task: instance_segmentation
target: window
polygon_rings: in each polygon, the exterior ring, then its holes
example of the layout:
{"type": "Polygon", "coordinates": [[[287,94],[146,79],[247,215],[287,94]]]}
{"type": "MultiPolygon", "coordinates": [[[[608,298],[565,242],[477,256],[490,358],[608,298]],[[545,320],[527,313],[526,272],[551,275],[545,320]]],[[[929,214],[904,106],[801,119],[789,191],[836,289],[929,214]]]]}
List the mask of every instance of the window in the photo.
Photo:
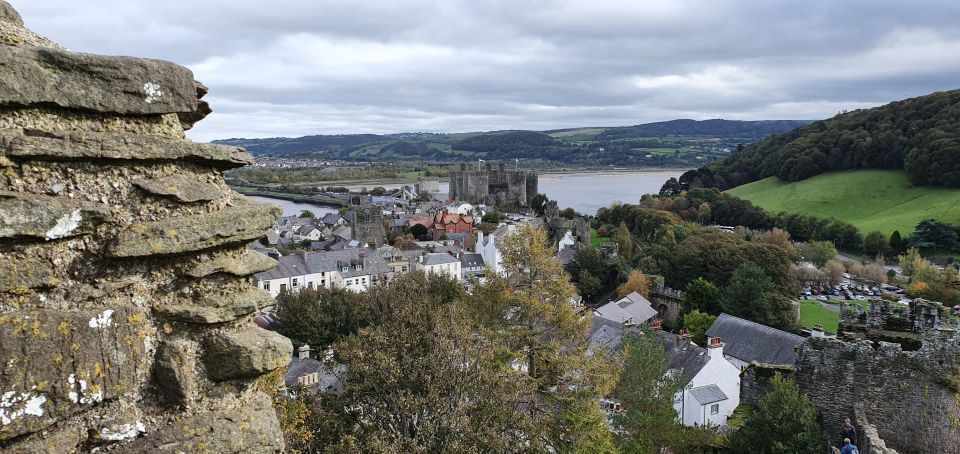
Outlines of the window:
{"type": "Polygon", "coordinates": [[[713,404],[712,406],[711,404],[710,413],[712,415],[714,415],[719,413],[719,404],[713,404]]]}
{"type": "Polygon", "coordinates": [[[265,290],[269,291],[270,289],[270,281],[265,281],[262,288],[265,290]]]}
{"type": "Polygon", "coordinates": [[[287,285],[285,284],[280,284],[280,291],[282,292],[286,291],[287,287],[287,285]]]}
{"type": "Polygon", "coordinates": [[[298,282],[298,278],[293,278],[292,281],[292,286],[295,288],[299,286],[298,282]]]}

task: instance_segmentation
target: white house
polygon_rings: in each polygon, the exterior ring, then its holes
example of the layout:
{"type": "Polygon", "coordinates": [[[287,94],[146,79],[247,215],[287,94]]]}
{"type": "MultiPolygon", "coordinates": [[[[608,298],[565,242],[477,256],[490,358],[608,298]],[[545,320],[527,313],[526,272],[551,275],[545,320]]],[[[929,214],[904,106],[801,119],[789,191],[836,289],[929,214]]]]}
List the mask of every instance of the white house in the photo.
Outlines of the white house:
{"type": "Polygon", "coordinates": [[[558,252],[560,252],[567,248],[575,246],[577,240],[573,236],[572,232],[569,230],[567,230],[564,236],[558,243],[558,252]]]}
{"type": "Polygon", "coordinates": [[[727,314],[722,313],[706,332],[708,344],[718,338],[722,344],[726,359],[739,369],[742,370],[752,363],[794,366],[796,358],[796,347],[803,342],[805,338],[800,336],[727,314]]]}
{"type": "Polygon", "coordinates": [[[447,206],[447,209],[450,214],[455,214],[463,216],[473,215],[475,208],[472,204],[460,201],[459,201],[447,206]]]}
{"type": "Polygon", "coordinates": [[[461,263],[458,258],[448,253],[429,253],[422,256],[415,264],[415,269],[423,271],[428,274],[434,274],[445,275],[451,278],[459,280],[461,277],[461,263]]]}
{"type": "Polygon", "coordinates": [[[656,331],[657,340],[663,345],[669,365],[669,374],[683,374],[684,387],[676,394],[674,408],[679,419],[685,426],[723,426],[740,401],[740,370],[724,358],[722,342],[713,342],[705,349],[691,342],[688,335],[683,332],[679,335],[661,331],[656,331]]]}
{"type": "Polygon", "coordinates": [[[506,235],[512,234],[515,230],[514,224],[501,224],[494,232],[489,235],[484,235],[482,231],[477,233],[477,238],[475,248],[475,252],[481,255],[485,264],[493,269],[496,273],[500,274],[504,271],[498,245],[506,235]]]}
{"type": "Polygon", "coordinates": [[[295,292],[309,288],[345,288],[357,291],[365,291],[372,285],[392,278],[392,272],[389,266],[376,251],[362,248],[354,248],[335,251],[315,252],[307,252],[280,257],[277,266],[270,270],[255,274],[254,279],[256,287],[269,291],[275,297],[284,291],[295,292]]]}

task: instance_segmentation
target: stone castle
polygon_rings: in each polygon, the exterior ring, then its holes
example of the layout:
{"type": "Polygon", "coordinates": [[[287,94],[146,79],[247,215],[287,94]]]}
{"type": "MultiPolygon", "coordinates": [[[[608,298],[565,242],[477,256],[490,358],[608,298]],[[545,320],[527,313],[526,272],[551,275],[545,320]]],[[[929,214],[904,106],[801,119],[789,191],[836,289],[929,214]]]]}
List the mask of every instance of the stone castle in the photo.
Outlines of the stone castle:
{"type": "Polygon", "coordinates": [[[495,169],[489,162],[485,166],[470,170],[466,164],[461,164],[459,170],[450,171],[449,198],[475,204],[479,203],[498,206],[506,206],[529,207],[532,200],[538,193],[538,176],[536,172],[524,170],[507,170],[505,163],[500,163],[495,169]]]}
{"type": "Polygon", "coordinates": [[[188,69],[165,61],[73,53],[24,28],[21,18],[9,4],[0,0],[0,329],[0,451],[29,453],[110,450],[118,452],[275,452],[283,449],[282,435],[265,380],[254,380],[289,363],[293,349],[289,339],[254,326],[250,316],[273,301],[268,294],[251,286],[250,275],[275,266],[270,258],[247,250],[245,244],[262,236],[281,214],[278,208],[246,201],[224,185],[223,170],[250,164],[253,158],[240,148],[189,142],[183,132],[211,111],[202,98],[207,90],[188,69]]]}

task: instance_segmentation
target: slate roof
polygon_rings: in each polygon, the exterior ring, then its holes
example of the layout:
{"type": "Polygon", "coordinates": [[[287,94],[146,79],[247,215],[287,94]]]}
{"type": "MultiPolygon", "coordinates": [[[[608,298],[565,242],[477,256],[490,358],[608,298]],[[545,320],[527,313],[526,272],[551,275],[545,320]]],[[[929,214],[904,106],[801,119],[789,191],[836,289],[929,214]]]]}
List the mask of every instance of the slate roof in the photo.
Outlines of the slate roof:
{"type": "Polygon", "coordinates": [[[610,352],[618,352],[622,350],[622,343],[624,335],[638,335],[642,332],[638,328],[632,327],[625,327],[619,323],[599,317],[595,316],[591,318],[591,325],[587,339],[588,343],[592,345],[605,345],[610,352]]]}
{"type": "Polygon", "coordinates": [[[326,225],[332,225],[336,223],[341,219],[341,215],[334,213],[328,213],[321,218],[321,222],[322,222],[326,225]]]}
{"type": "Polygon", "coordinates": [[[481,254],[465,254],[460,258],[462,268],[474,268],[483,267],[485,263],[481,254]]]}
{"type": "Polygon", "coordinates": [[[724,354],[731,356],[746,362],[754,362],[777,365],[794,365],[796,358],[795,348],[804,341],[804,337],[783,331],[764,325],[730,315],[722,313],[706,332],[707,337],[719,337],[724,344],[724,354]]]}
{"type": "Polygon", "coordinates": [[[348,240],[352,239],[352,231],[349,226],[343,225],[334,230],[333,235],[344,239],[348,240]]]}
{"type": "Polygon", "coordinates": [[[390,268],[380,255],[373,250],[356,248],[358,249],[345,249],[336,251],[310,252],[303,254],[294,254],[286,256],[280,258],[277,267],[265,272],[258,273],[254,276],[260,280],[271,280],[324,272],[338,271],[343,278],[389,273],[390,268]],[[355,269],[356,265],[362,265],[360,270],[355,269]],[[361,259],[360,254],[365,254],[361,259]]]}
{"type": "Polygon", "coordinates": [[[423,265],[438,265],[451,263],[455,263],[459,262],[459,259],[447,253],[431,253],[426,255],[422,262],[423,265]]]}
{"type": "Polygon", "coordinates": [[[652,306],[649,301],[637,292],[632,292],[623,298],[617,301],[605,304],[595,309],[596,313],[601,317],[619,323],[624,323],[631,322],[638,325],[644,323],[658,315],[658,313],[652,306]]]}
{"type": "Polygon", "coordinates": [[[656,331],[656,336],[657,340],[664,347],[665,355],[669,363],[670,370],[681,371],[686,375],[685,384],[694,378],[699,372],[710,360],[709,356],[705,348],[700,347],[688,340],[682,342],[678,342],[678,335],[664,331],[656,331]]]}
{"type": "Polygon", "coordinates": [[[718,386],[714,384],[690,389],[690,393],[695,400],[701,405],[705,405],[729,399],[718,386]]]}
{"type": "MultiPolygon", "coordinates": [[[[284,382],[288,389],[299,386],[298,378],[313,373],[318,373],[318,383],[309,387],[315,387],[324,392],[330,392],[336,394],[340,394],[343,390],[343,384],[335,374],[325,366],[323,362],[310,358],[302,358],[294,357],[285,370],[283,374],[284,382]]],[[[336,372],[341,373],[345,370],[345,366],[336,366],[336,372]]]]}

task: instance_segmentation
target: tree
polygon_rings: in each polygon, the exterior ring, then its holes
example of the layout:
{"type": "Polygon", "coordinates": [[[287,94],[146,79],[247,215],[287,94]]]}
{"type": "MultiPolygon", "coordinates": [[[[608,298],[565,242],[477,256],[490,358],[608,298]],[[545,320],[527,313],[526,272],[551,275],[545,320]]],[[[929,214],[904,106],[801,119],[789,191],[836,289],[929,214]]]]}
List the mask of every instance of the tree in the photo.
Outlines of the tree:
{"type": "Polygon", "coordinates": [[[626,258],[629,259],[633,256],[634,248],[634,244],[633,237],[625,222],[621,221],[614,237],[614,240],[618,246],[619,253],[626,258]]]}
{"type": "Polygon", "coordinates": [[[911,246],[923,249],[931,249],[950,250],[960,244],[960,234],[956,228],[948,224],[931,219],[926,219],[918,223],[914,232],[909,239],[911,246]]]}
{"type": "Polygon", "coordinates": [[[559,215],[564,218],[569,219],[573,219],[577,217],[576,211],[572,208],[568,207],[561,210],[559,211],[559,215]]]}
{"type": "Polygon", "coordinates": [[[577,287],[580,295],[587,301],[592,301],[597,297],[601,296],[602,284],[599,278],[592,274],[586,269],[582,269],[577,277],[577,287]]]}
{"type": "Polygon", "coordinates": [[[689,332],[693,341],[698,344],[704,346],[706,345],[706,332],[718,317],[697,310],[693,310],[683,316],[683,322],[684,326],[689,332]]]}
{"type": "Polygon", "coordinates": [[[682,305],[684,312],[699,311],[710,314],[720,314],[722,311],[722,297],[720,289],[711,282],[705,279],[699,277],[686,284],[684,298],[682,305]]]}
{"type": "Polygon", "coordinates": [[[734,272],[729,284],[724,290],[723,304],[724,312],[759,323],[779,328],[791,329],[793,324],[787,308],[782,306],[783,301],[779,299],[776,286],[760,266],[751,262],[747,262],[738,266],[734,272]]]}
{"type": "Polygon", "coordinates": [[[620,428],[617,443],[622,452],[657,453],[675,444],[683,429],[677,418],[673,405],[674,397],[683,386],[683,374],[668,374],[669,366],[663,347],[655,338],[651,330],[646,327],[641,335],[630,338],[624,342],[624,369],[614,395],[624,410],[614,416],[614,423],[620,428]]]}
{"type": "Polygon", "coordinates": [[[314,417],[307,417],[313,433],[313,443],[308,452],[503,452],[525,443],[535,427],[530,424],[526,396],[535,389],[535,383],[523,379],[522,374],[508,365],[500,354],[504,348],[496,336],[480,335],[463,302],[466,296],[454,280],[410,272],[387,286],[378,286],[363,296],[365,303],[378,307],[372,314],[375,322],[336,342],[333,349],[336,362],[342,366],[342,372],[335,372],[343,384],[342,394],[319,394],[313,404],[314,417]]]}
{"type": "Polygon", "coordinates": [[[871,231],[864,239],[864,252],[871,256],[885,255],[888,252],[890,247],[887,239],[880,231],[871,231]]]}
{"type": "Polygon", "coordinates": [[[502,220],[502,216],[499,213],[493,212],[486,214],[482,216],[481,221],[487,223],[497,224],[502,220]]]}
{"type": "Polygon", "coordinates": [[[704,202],[699,205],[697,212],[697,221],[704,225],[709,224],[712,218],[712,210],[708,202],[704,202]]]}
{"type": "Polygon", "coordinates": [[[314,213],[312,211],[308,210],[302,210],[299,215],[298,217],[301,218],[314,218],[316,217],[314,213]]]}
{"type": "Polygon", "coordinates": [[[748,415],[742,427],[730,436],[731,452],[818,454],[822,452],[819,424],[817,422],[817,411],[813,404],[803,395],[792,381],[782,378],[778,372],[772,379],[772,390],[760,400],[752,413],[748,415]]]}
{"type": "Polygon", "coordinates": [[[531,449],[564,452],[586,451],[610,446],[612,439],[599,406],[599,397],[612,392],[619,370],[606,361],[606,355],[589,355],[586,339],[590,319],[577,316],[570,302],[574,292],[561,263],[553,255],[545,230],[530,226],[523,226],[501,240],[500,250],[504,276],[492,276],[485,285],[498,285],[497,281],[503,280],[509,296],[497,316],[489,319],[492,324],[487,327],[491,334],[501,337],[522,368],[526,382],[535,383],[537,391],[528,396],[527,413],[537,431],[529,440],[531,449]]]}
{"type": "Polygon", "coordinates": [[[844,264],[837,260],[833,259],[826,262],[824,269],[825,275],[830,285],[835,286],[839,285],[843,278],[843,274],[846,272],[846,268],[844,264]]]}
{"type": "Polygon", "coordinates": [[[545,194],[537,194],[531,199],[530,206],[534,213],[538,216],[542,216],[544,213],[544,208],[546,204],[549,200],[545,194]]]}
{"type": "Polygon", "coordinates": [[[359,294],[343,289],[304,289],[296,293],[283,292],[277,297],[275,330],[290,339],[297,346],[307,344],[315,350],[324,348],[339,339],[355,332],[367,323],[368,314],[359,294]]]}
{"type": "Polygon", "coordinates": [[[823,267],[826,263],[828,261],[837,257],[837,250],[833,243],[826,241],[809,241],[800,248],[801,257],[805,260],[813,263],[818,267],[823,267]]]}
{"type": "Polygon", "coordinates": [[[376,196],[382,196],[386,194],[387,192],[385,188],[383,187],[378,186],[373,188],[369,191],[369,195],[376,196]]]}
{"type": "Polygon", "coordinates": [[[631,293],[636,292],[642,295],[646,298],[649,298],[650,292],[650,282],[642,270],[630,270],[626,281],[617,288],[618,298],[622,298],[631,293]]]}
{"type": "Polygon", "coordinates": [[[901,236],[900,232],[896,229],[891,235],[888,243],[890,248],[891,252],[898,254],[903,252],[905,245],[905,243],[901,236]]]}

